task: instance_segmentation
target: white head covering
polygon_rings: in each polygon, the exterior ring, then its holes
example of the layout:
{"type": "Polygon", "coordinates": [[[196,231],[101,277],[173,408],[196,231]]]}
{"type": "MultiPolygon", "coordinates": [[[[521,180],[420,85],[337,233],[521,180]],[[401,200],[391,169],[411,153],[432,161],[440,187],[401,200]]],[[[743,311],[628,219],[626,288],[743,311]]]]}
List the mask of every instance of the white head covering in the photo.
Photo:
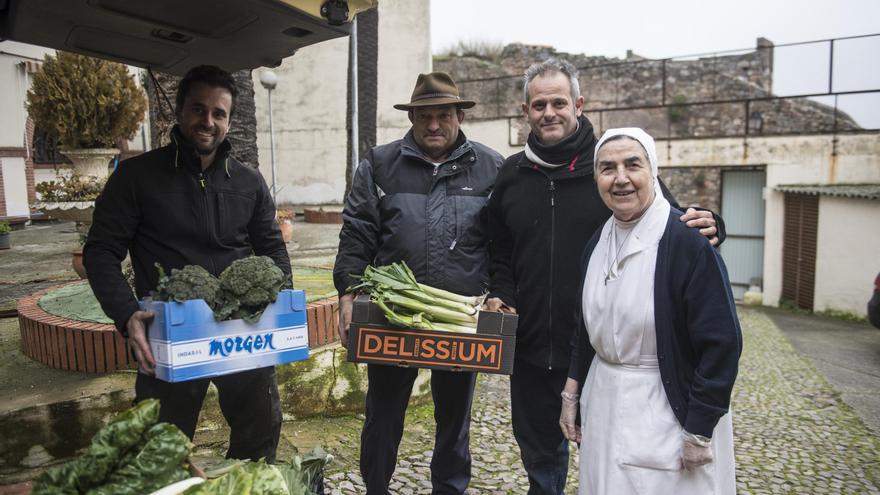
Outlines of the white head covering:
{"type": "Polygon", "coordinates": [[[655,194],[662,196],[662,191],[660,188],[657,178],[659,174],[659,169],[655,143],[653,138],[642,129],[634,127],[618,128],[606,130],[596,145],[594,153],[594,174],[598,166],[598,154],[601,147],[611,138],[618,136],[626,136],[635,140],[640,143],[646,153],[651,168],[651,172],[653,179],[655,194]]]}
{"type": "Polygon", "coordinates": [[[641,144],[650,163],[655,195],[651,204],[638,219],[628,222],[617,221],[612,215],[604,225],[588,266],[582,298],[583,313],[592,346],[603,360],[615,363],[639,365],[645,356],[656,360],[656,340],[654,332],[654,311],[653,286],[659,243],[669,218],[670,206],[659,188],[657,155],[654,140],[643,130],[636,127],[607,130],[597,144],[593,161],[597,163],[598,151],[611,137],[623,135],[634,139],[641,144]]]}

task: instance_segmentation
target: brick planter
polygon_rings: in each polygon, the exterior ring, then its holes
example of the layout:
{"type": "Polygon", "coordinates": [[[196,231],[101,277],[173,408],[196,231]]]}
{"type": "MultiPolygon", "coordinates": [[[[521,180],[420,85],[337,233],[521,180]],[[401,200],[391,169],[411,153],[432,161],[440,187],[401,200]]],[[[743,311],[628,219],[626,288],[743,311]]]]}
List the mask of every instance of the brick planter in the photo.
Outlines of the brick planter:
{"type": "Polygon", "coordinates": [[[112,325],[71,320],[47,313],[38,306],[37,301],[47,292],[65,285],[63,284],[34,293],[19,300],[18,307],[22,352],[31,358],[53,368],[92,373],[100,373],[123,369],[135,368],[135,364],[129,355],[125,341],[112,325]]]}
{"type": "MultiPolygon", "coordinates": [[[[44,294],[67,284],[61,284],[29,295],[19,300],[18,307],[22,352],[29,357],[52,368],[91,373],[99,373],[136,368],[136,363],[129,355],[125,341],[113,325],[76,321],[53,315],[44,311],[37,303],[44,294]]],[[[338,341],[338,299],[334,297],[307,304],[309,347],[316,348],[338,341]]]]}
{"type": "Polygon", "coordinates": [[[306,310],[309,338],[309,347],[314,348],[333,343],[338,341],[338,297],[334,297],[307,304],[306,310]]]}
{"type": "Polygon", "coordinates": [[[328,211],[321,209],[304,209],[304,219],[306,223],[340,224],[343,224],[342,215],[342,211],[328,211]]]}

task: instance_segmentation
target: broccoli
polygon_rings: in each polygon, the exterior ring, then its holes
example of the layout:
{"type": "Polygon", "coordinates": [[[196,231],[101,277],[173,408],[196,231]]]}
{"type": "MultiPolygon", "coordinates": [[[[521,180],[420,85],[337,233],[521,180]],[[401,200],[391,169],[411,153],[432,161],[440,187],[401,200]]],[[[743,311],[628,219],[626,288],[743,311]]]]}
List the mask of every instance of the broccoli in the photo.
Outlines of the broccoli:
{"type": "Polygon", "coordinates": [[[166,275],[160,264],[156,263],[159,274],[159,282],[156,290],[151,293],[153,299],[163,301],[171,301],[182,302],[193,299],[203,299],[214,311],[217,303],[217,295],[220,288],[220,281],[201,266],[193,265],[188,265],[180,269],[172,269],[170,277],[166,275]]]}
{"type": "Polygon", "coordinates": [[[151,294],[154,300],[182,302],[193,299],[203,299],[214,313],[215,320],[243,319],[252,323],[258,321],[266,306],[276,300],[279,290],[290,283],[270,258],[263,256],[251,256],[235,261],[221,273],[219,278],[215,277],[202,267],[195,265],[188,265],[181,269],[172,269],[170,276],[166,275],[160,264],[156,263],[159,274],[159,285],[151,294]]]}
{"type": "Polygon", "coordinates": [[[279,291],[285,284],[285,276],[282,270],[275,265],[271,258],[263,256],[252,256],[235,261],[221,273],[219,278],[220,284],[220,289],[218,293],[218,303],[215,309],[215,318],[219,320],[234,318],[242,318],[249,322],[254,322],[258,320],[267,305],[275,301],[279,291]]]}

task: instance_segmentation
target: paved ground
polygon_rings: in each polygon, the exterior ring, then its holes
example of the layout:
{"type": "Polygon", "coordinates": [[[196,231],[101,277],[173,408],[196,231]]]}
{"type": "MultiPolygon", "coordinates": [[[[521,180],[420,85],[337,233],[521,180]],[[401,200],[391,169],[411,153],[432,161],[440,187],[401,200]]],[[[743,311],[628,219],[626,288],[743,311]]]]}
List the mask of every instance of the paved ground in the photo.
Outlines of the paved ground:
{"type": "Polygon", "coordinates": [[[782,330],[798,352],[806,356],[840,393],[843,400],[853,408],[876,435],[880,435],[880,344],[880,330],[867,324],[767,308],[767,314],[782,330]]]}
{"type": "MultiPolygon", "coordinates": [[[[744,348],[739,379],[733,397],[738,493],[745,494],[880,494],[880,441],[815,367],[795,350],[772,319],[776,312],[739,308],[744,334],[744,348]]],[[[526,494],[524,471],[518,461],[518,451],[511,434],[506,378],[498,376],[482,375],[478,385],[473,416],[472,447],[474,458],[473,482],[469,494],[526,494]]],[[[432,425],[429,405],[409,418],[395,485],[397,493],[427,493],[432,425]]],[[[344,448],[334,447],[342,459],[331,467],[328,485],[334,494],[364,493],[355,462],[357,440],[353,433],[344,448]]],[[[576,493],[572,468],[566,493],[576,493]]],[[[872,381],[874,392],[880,387],[880,382],[872,381]]]]}
{"type": "MultiPolygon", "coordinates": [[[[740,494],[880,494],[880,440],[865,424],[877,424],[874,402],[880,393],[879,332],[865,325],[777,311],[739,308],[745,340],[740,375],[733,397],[738,482],[740,494]]],[[[525,477],[511,433],[507,380],[504,376],[481,375],[476,393],[472,427],[473,479],[469,494],[525,494],[525,477]]],[[[14,250],[0,253],[0,300],[10,301],[43,285],[72,278],[67,251],[76,247],[76,235],[68,223],[13,233],[14,250]]],[[[328,470],[328,494],[363,493],[363,485],[357,473],[359,433],[363,417],[316,418],[285,422],[279,456],[283,460],[296,448],[304,450],[321,443],[337,457],[328,470]]],[[[429,493],[429,467],[433,434],[432,404],[411,406],[393,488],[395,493],[429,493]]],[[[0,350],[8,376],[0,382],[1,387],[34,388],[34,394],[47,385],[58,388],[58,392],[79,395],[90,388],[110,386],[100,376],[63,376],[25,358],[15,359],[14,320],[5,320],[0,331],[0,350]]],[[[297,223],[295,242],[288,245],[295,266],[331,268],[338,227],[297,223]]],[[[206,418],[195,438],[197,455],[220,455],[224,452],[228,432],[220,418],[206,418]]],[[[574,493],[575,453],[567,493],[574,493]]],[[[121,377],[126,389],[131,377],[121,377]]]]}

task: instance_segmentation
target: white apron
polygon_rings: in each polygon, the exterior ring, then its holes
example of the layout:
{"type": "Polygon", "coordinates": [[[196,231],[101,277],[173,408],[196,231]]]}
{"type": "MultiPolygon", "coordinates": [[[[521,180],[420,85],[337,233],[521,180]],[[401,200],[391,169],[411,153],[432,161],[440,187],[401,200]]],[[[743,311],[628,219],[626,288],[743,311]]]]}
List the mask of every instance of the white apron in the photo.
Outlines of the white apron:
{"type": "Polygon", "coordinates": [[[714,430],[711,444],[714,462],[688,471],[681,468],[682,429],[669,405],[662,383],[657,357],[653,288],[658,246],[670,211],[668,203],[659,196],[638,222],[623,223],[608,219],[587,270],[582,303],[584,318],[591,344],[596,352],[581,394],[582,441],[580,449],[579,495],[727,495],[735,493],[732,423],[729,413],[723,416],[714,430]]]}
{"type": "Polygon", "coordinates": [[[735,494],[732,421],[729,413],[722,417],[714,430],[711,445],[714,459],[712,463],[690,470],[681,470],[681,427],[670,408],[662,383],[655,355],[642,357],[639,365],[612,364],[598,357],[593,360],[581,397],[582,436],[579,472],[579,494],[584,495],[667,495],[722,495],[735,494]]]}

